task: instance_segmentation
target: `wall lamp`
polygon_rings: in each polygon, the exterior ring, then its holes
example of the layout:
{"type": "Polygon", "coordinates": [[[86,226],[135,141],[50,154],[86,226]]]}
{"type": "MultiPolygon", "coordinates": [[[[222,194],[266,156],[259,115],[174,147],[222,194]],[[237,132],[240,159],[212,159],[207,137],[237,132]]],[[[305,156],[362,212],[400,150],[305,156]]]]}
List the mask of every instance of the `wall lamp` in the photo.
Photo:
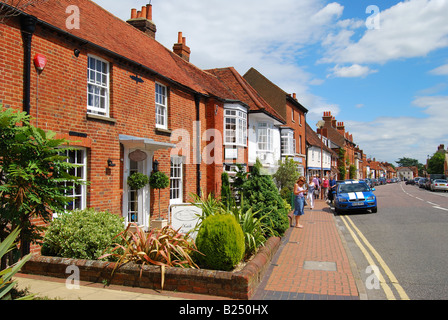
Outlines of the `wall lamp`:
{"type": "Polygon", "coordinates": [[[116,165],[116,163],[115,165],[111,159],[108,159],[107,161],[108,167],[115,167],[116,165]]]}

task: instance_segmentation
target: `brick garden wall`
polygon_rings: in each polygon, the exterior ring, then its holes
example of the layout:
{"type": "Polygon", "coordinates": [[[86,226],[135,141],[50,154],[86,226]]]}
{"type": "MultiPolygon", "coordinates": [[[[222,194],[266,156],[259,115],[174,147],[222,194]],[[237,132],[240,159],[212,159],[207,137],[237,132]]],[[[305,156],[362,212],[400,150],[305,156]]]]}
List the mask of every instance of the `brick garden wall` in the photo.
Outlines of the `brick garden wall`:
{"type": "MultiPolygon", "coordinates": [[[[256,256],[240,271],[234,272],[215,271],[202,269],[197,270],[193,269],[166,268],[164,290],[220,296],[236,299],[247,300],[252,297],[266,272],[281,243],[281,238],[270,238],[264,247],[260,249],[256,256]]],[[[155,266],[145,266],[140,278],[140,266],[133,264],[128,264],[117,269],[112,278],[111,275],[116,263],[39,256],[35,256],[22,267],[22,273],[61,278],[67,278],[71,274],[66,274],[66,268],[71,265],[77,266],[80,271],[80,281],[85,281],[101,283],[105,280],[110,284],[161,290],[161,277],[160,268],[155,266]]]]}

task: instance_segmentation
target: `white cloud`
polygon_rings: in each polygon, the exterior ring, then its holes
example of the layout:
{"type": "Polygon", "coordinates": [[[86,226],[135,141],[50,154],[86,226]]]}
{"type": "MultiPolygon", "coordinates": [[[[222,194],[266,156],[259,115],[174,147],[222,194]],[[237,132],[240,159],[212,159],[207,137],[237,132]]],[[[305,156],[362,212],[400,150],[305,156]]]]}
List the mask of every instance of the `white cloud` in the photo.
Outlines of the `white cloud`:
{"type": "Polygon", "coordinates": [[[365,77],[370,74],[378,72],[378,70],[371,70],[370,68],[366,66],[362,66],[358,64],[355,64],[348,67],[342,67],[338,65],[331,69],[332,72],[328,77],[354,78],[357,77],[365,77]]]}
{"type": "Polygon", "coordinates": [[[438,145],[448,142],[448,133],[446,129],[448,121],[448,96],[425,96],[417,97],[413,102],[414,106],[422,109],[425,118],[420,118],[403,115],[402,117],[380,117],[369,122],[351,121],[345,121],[346,126],[355,139],[355,143],[359,144],[367,155],[372,155],[381,160],[392,162],[402,157],[407,157],[418,159],[421,163],[425,163],[427,155],[431,155],[435,152],[438,145]]]}
{"type": "MultiPolygon", "coordinates": [[[[300,58],[307,55],[308,46],[319,43],[337,23],[343,12],[343,7],[335,2],[326,4],[324,0],[282,0],[270,1],[248,0],[188,0],[172,0],[168,1],[153,1],[153,20],[157,27],[156,39],[170,50],[177,41],[177,32],[182,31],[191,50],[190,62],[203,69],[234,66],[242,75],[253,66],[288,93],[297,93],[302,104],[309,109],[328,104],[324,98],[311,93],[310,86],[322,84],[323,80],[317,78],[298,62],[300,58]]],[[[132,6],[138,8],[146,4],[135,0],[130,3],[126,1],[94,0],[106,8],[113,8],[113,13],[126,21],[129,17],[132,6]]]]}
{"type": "Polygon", "coordinates": [[[430,74],[437,75],[448,75],[448,64],[444,64],[446,65],[443,65],[430,71],[430,74]]]}
{"type": "Polygon", "coordinates": [[[359,64],[374,63],[383,64],[390,61],[405,58],[422,57],[435,50],[448,46],[448,25],[446,21],[448,14],[448,1],[440,0],[412,0],[401,2],[390,8],[380,12],[380,30],[366,30],[358,42],[351,39],[352,31],[344,28],[337,34],[332,34],[325,44],[327,45],[327,53],[321,61],[328,63],[344,63],[359,64]],[[334,39],[342,39],[342,43],[337,43],[334,39]]]}

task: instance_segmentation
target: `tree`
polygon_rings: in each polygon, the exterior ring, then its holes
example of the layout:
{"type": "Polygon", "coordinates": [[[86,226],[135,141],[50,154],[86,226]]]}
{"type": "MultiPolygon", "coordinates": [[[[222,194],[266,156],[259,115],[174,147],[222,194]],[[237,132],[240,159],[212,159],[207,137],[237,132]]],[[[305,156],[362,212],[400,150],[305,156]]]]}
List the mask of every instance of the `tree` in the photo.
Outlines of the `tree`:
{"type": "Polygon", "coordinates": [[[250,207],[255,212],[257,212],[257,218],[260,218],[266,215],[269,222],[268,226],[275,231],[277,235],[283,235],[289,226],[288,213],[286,207],[286,201],[281,197],[277,187],[274,182],[272,176],[262,174],[262,165],[258,159],[253,168],[249,178],[246,181],[243,186],[243,203],[245,210],[249,210],[250,207]]]}
{"type": "Polygon", "coordinates": [[[273,176],[279,189],[287,188],[291,191],[293,191],[295,182],[299,179],[299,173],[297,169],[297,166],[294,160],[287,157],[287,158],[279,162],[279,167],[277,171],[273,176]]]}
{"type": "Polygon", "coordinates": [[[161,219],[161,214],[160,209],[161,211],[160,204],[160,193],[161,189],[164,189],[168,187],[170,183],[170,180],[168,176],[164,173],[160,171],[156,171],[151,174],[149,181],[150,186],[154,189],[159,190],[159,219],[161,219]]]}
{"type": "Polygon", "coordinates": [[[443,174],[444,172],[444,168],[445,154],[437,152],[431,158],[428,162],[428,166],[427,170],[429,174],[443,174]]]}
{"type": "Polygon", "coordinates": [[[17,16],[19,15],[21,11],[25,10],[28,6],[33,5],[37,5],[44,2],[46,2],[49,0],[2,0],[0,3],[0,22],[4,21],[7,18],[17,16]]]}
{"type": "Polygon", "coordinates": [[[39,128],[30,125],[30,117],[23,112],[19,113],[15,112],[10,109],[4,109],[0,104],[0,236],[0,240],[4,239],[16,228],[20,228],[21,256],[29,254],[29,243],[35,243],[42,238],[40,233],[45,229],[32,224],[32,217],[41,218],[46,223],[50,223],[53,212],[64,212],[71,198],[66,196],[68,191],[73,189],[77,185],[85,184],[82,180],[69,174],[70,170],[77,166],[67,162],[67,157],[61,155],[72,148],[66,146],[70,143],[63,139],[54,139],[55,133],[51,132],[46,132],[39,128]]]}

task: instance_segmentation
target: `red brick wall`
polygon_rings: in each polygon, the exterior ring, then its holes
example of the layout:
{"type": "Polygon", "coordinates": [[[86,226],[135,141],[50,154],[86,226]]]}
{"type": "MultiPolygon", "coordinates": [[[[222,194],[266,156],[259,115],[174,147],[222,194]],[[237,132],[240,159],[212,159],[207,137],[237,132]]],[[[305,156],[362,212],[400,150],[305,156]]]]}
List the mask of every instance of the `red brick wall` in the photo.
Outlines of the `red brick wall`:
{"type": "MultiPolygon", "coordinates": [[[[118,60],[86,45],[81,44],[38,26],[32,40],[32,57],[38,53],[45,55],[48,61],[46,68],[39,78],[39,97],[38,114],[36,106],[36,72],[32,67],[31,82],[31,115],[34,119],[32,124],[36,124],[37,117],[39,127],[56,132],[60,136],[76,142],[75,145],[88,148],[88,187],[87,206],[121,215],[123,194],[123,170],[122,166],[123,150],[119,142],[119,134],[149,138],[161,142],[170,142],[170,135],[155,131],[155,80],[165,85],[169,90],[169,130],[184,129],[188,131],[191,140],[190,149],[190,162],[184,166],[184,201],[189,201],[189,193],[196,193],[197,167],[193,161],[195,157],[193,127],[196,120],[196,108],[193,94],[160,79],[134,66],[118,60]],[[110,62],[110,117],[116,121],[103,121],[87,117],[87,64],[88,54],[95,55],[110,62]],[[87,134],[88,138],[70,137],[69,130],[87,134]],[[137,83],[129,77],[136,74],[143,79],[144,83],[137,83]],[[109,169],[107,163],[110,158],[117,166],[109,169]],[[82,51],[78,58],[73,52],[76,47],[82,51]]],[[[23,44],[19,25],[16,19],[11,19],[5,24],[0,24],[0,103],[17,110],[22,110],[23,84],[23,44]]],[[[216,178],[220,174],[219,170],[214,174],[208,174],[207,164],[202,163],[200,167],[202,173],[201,188],[206,192],[215,185],[216,178]]],[[[206,104],[216,105],[212,99],[207,102],[202,98],[200,106],[201,132],[205,132],[209,125],[221,123],[222,130],[222,121],[210,122],[206,117],[206,104]]],[[[160,162],[159,169],[170,175],[170,150],[156,152],[154,158],[160,162]]],[[[161,191],[161,210],[166,218],[169,202],[169,188],[161,191]]],[[[156,195],[151,194],[151,211],[158,214],[158,191],[156,195]]],[[[206,143],[201,141],[201,152],[206,143]]]]}

